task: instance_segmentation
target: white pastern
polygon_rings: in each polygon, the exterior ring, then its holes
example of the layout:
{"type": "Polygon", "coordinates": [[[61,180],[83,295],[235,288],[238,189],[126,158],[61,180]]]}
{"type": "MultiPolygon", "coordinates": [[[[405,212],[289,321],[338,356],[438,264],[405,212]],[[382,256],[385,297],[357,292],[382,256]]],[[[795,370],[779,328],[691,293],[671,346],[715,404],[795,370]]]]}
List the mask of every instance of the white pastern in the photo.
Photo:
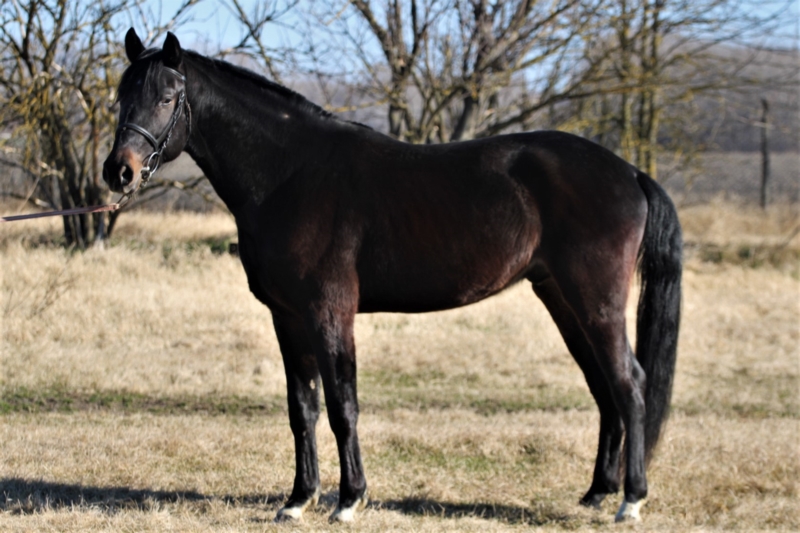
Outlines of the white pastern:
{"type": "Polygon", "coordinates": [[[357,511],[363,510],[366,506],[368,501],[368,496],[366,491],[363,496],[350,507],[338,507],[330,517],[329,522],[353,522],[357,511]]]}
{"type": "Polygon", "coordinates": [[[615,522],[621,522],[630,521],[637,522],[641,520],[640,511],[646,500],[639,500],[638,502],[632,503],[623,500],[618,512],[615,517],[615,522]]]}
{"type": "Polygon", "coordinates": [[[305,510],[316,505],[319,499],[321,493],[318,487],[314,495],[301,505],[281,508],[276,515],[275,522],[298,521],[302,519],[302,516],[305,510]]]}

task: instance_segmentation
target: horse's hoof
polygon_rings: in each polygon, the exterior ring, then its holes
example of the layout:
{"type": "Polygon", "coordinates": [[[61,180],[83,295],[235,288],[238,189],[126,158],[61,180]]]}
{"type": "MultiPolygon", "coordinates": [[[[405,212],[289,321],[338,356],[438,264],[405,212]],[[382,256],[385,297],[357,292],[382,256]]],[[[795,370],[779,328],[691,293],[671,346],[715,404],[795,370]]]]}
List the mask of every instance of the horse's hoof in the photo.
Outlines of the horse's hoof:
{"type": "Polygon", "coordinates": [[[285,507],[279,510],[274,520],[274,523],[283,523],[300,522],[302,519],[303,509],[295,507],[287,508],[285,507]]]}
{"type": "Polygon", "coordinates": [[[318,487],[315,492],[311,497],[301,504],[294,504],[285,506],[279,510],[274,520],[275,523],[294,522],[300,521],[305,510],[316,505],[319,499],[321,491],[318,487]]]}
{"type": "Polygon", "coordinates": [[[597,510],[601,510],[601,504],[605,498],[607,494],[599,493],[587,493],[579,502],[580,505],[597,510]]]}
{"type": "Polygon", "coordinates": [[[622,522],[638,522],[641,520],[640,513],[640,509],[644,504],[646,500],[640,500],[637,502],[631,503],[624,500],[615,517],[615,522],[619,523],[622,522]]]}
{"type": "Polygon", "coordinates": [[[330,523],[339,522],[354,522],[356,512],[362,510],[366,507],[368,500],[367,490],[366,489],[362,496],[349,507],[344,507],[338,506],[329,519],[330,523]]]}

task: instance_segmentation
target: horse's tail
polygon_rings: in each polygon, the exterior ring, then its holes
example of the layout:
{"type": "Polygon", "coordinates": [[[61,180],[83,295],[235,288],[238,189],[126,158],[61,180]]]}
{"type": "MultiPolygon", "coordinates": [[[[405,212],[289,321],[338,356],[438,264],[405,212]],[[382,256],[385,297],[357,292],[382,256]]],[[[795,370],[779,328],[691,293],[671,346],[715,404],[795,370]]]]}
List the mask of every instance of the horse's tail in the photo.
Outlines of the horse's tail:
{"type": "Polygon", "coordinates": [[[645,432],[645,451],[648,462],[658,442],[662,426],[668,416],[676,361],[680,316],[682,264],[682,233],[675,207],[666,192],[647,174],[640,171],[636,177],[648,201],[648,212],[644,235],[639,254],[639,266],[641,281],[641,290],[638,304],[636,356],[646,375],[645,405],[646,409],[645,432]]]}

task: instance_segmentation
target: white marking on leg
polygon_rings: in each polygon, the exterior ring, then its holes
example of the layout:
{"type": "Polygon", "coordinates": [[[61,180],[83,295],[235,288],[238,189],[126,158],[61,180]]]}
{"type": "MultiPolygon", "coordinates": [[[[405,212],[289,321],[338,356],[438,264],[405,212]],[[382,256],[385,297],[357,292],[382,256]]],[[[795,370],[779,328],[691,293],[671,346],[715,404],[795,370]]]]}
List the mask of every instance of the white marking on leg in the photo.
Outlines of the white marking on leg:
{"type": "Polygon", "coordinates": [[[347,508],[337,508],[331,516],[330,519],[331,522],[350,522],[354,521],[355,515],[355,506],[347,508]]]}
{"type": "Polygon", "coordinates": [[[279,510],[275,519],[276,522],[285,521],[299,521],[302,517],[305,507],[284,507],[279,510]]]}
{"type": "Polygon", "coordinates": [[[356,512],[362,510],[366,507],[368,500],[367,492],[365,491],[361,498],[355,502],[351,507],[338,507],[329,518],[330,522],[354,522],[356,512]]]}
{"type": "Polygon", "coordinates": [[[275,518],[275,522],[292,521],[300,521],[304,512],[307,508],[315,506],[319,499],[321,492],[319,488],[317,488],[314,494],[306,501],[300,505],[296,505],[291,507],[284,507],[279,510],[275,518]]]}
{"type": "Polygon", "coordinates": [[[634,503],[630,503],[624,500],[621,505],[618,512],[615,517],[615,522],[632,521],[641,521],[640,510],[646,501],[644,499],[634,503]]]}

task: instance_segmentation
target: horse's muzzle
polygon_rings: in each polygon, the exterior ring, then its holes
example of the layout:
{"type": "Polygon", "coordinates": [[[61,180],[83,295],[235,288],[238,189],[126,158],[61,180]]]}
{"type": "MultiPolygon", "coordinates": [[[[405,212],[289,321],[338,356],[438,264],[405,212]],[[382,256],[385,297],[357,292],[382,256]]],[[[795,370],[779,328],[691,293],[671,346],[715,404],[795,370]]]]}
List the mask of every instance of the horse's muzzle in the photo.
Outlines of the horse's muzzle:
{"type": "Polygon", "coordinates": [[[114,157],[113,152],[105,161],[103,167],[103,179],[112,191],[120,193],[128,193],[135,189],[141,180],[141,165],[137,165],[132,162],[134,159],[127,156],[130,154],[122,154],[122,157],[114,157]]]}

